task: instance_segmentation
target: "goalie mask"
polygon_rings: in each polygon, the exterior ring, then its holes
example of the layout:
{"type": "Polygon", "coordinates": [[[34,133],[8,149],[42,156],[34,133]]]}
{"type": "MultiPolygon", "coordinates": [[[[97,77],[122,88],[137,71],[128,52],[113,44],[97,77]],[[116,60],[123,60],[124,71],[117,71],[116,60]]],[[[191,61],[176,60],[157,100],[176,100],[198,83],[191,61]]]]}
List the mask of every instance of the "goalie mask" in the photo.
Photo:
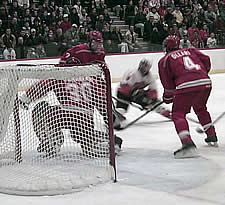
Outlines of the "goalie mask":
{"type": "Polygon", "coordinates": [[[138,71],[139,69],[139,71],[142,75],[143,76],[148,75],[149,72],[151,67],[152,67],[152,60],[142,59],[139,64],[138,71]]]}
{"type": "Polygon", "coordinates": [[[93,51],[97,51],[101,48],[103,47],[103,40],[102,35],[99,31],[93,30],[95,31],[91,31],[88,33],[88,37],[87,37],[89,44],[91,50],[93,51]]]}

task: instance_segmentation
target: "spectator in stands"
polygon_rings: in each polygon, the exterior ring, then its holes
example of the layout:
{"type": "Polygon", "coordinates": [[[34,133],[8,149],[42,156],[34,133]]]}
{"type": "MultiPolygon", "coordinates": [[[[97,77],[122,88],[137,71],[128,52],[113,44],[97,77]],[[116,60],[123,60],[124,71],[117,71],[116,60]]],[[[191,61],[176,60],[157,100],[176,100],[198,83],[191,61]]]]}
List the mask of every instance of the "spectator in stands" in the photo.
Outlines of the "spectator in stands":
{"type": "Polygon", "coordinates": [[[37,58],[42,58],[47,56],[46,53],[45,49],[43,45],[44,44],[40,44],[36,46],[36,52],[37,58]]]}
{"type": "Polygon", "coordinates": [[[93,23],[95,29],[95,27],[96,23],[98,19],[97,11],[96,8],[93,8],[91,13],[90,14],[91,19],[93,23]]]}
{"type": "Polygon", "coordinates": [[[143,37],[144,35],[144,25],[146,21],[146,16],[147,15],[143,14],[143,10],[141,6],[140,8],[139,6],[137,14],[135,16],[134,21],[135,31],[140,34],[140,37],[143,37]]]}
{"type": "Polygon", "coordinates": [[[59,27],[61,28],[63,32],[64,32],[71,28],[72,26],[71,22],[69,20],[69,15],[68,14],[64,14],[63,16],[63,20],[60,25],[59,27]]]}
{"type": "Polygon", "coordinates": [[[88,15],[85,8],[84,7],[81,11],[81,15],[79,15],[80,25],[83,25],[84,23],[85,21],[86,23],[86,19],[88,15]]]}
{"type": "Polygon", "coordinates": [[[157,8],[156,7],[152,7],[151,10],[146,17],[148,19],[151,17],[149,16],[153,16],[154,20],[154,21],[152,22],[157,23],[160,21],[160,16],[157,11],[157,8]]]}
{"type": "Polygon", "coordinates": [[[18,23],[18,19],[15,17],[13,17],[10,23],[10,25],[11,33],[15,35],[16,36],[18,36],[20,28],[19,24],[18,23]]]}
{"type": "Polygon", "coordinates": [[[96,26],[96,30],[100,31],[101,33],[103,29],[105,24],[107,23],[104,21],[104,16],[103,15],[99,15],[99,19],[97,20],[96,24],[95,28],[96,26]]]}
{"type": "Polygon", "coordinates": [[[172,15],[173,9],[172,7],[168,7],[167,9],[168,13],[165,15],[164,19],[166,23],[166,25],[167,23],[170,28],[173,24],[174,22],[175,24],[175,19],[173,13],[172,15]]]}
{"type": "Polygon", "coordinates": [[[122,36],[121,41],[121,42],[122,43],[118,44],[118,47],[121,53],[128,53],[129,51],[128,43],[126,41],[126,36],[122,36]]]}
{"type": "Polygon", "coordinates": [[[134,26],[130,26],[129,29],[125,34],[126,37],[125,40],[128,45],[129,51],[132,52],[135,50],[133,49],[140,47],[137,40],[138,34],[134,32],[134,26]]]}
{"type": "Polygon", "coordinates": [[[83,44],[81,43],[86,43],[87,42],[87,38],[88,32],[85,27],[81,26],[80,25],[79,31],[79,35],[80,43],[83,44]]]}
{"type": "Polygon", "coordinates": [[[129,0],[129,3],[125,10],[125,19],[126,25],[127,23],[130,27],[132,24],[132,26],[134,25],[135,11],[135,7],[133,3],[133,0],[129,0]]]}
{"type": "Polygon", "coordinates": [[[80,26],[80,22],[79,15],[78,14],[76,5],[72,7],[70,16],[70,20],[72,25],[75,24],[79,27],[80,26]]]}
{"type": "Polygon", "coordinates": [[[211,6],[208,6],[208,8],[205,12],[204,14],[205,20],[208,25],[210,33],[211,32],[212,32],[214,28],[214,22],[216,21],[216,17],[217,17],[211,6]]]}
{"type": "Polygon", "coordinates": [[[199,12],[202,7],[199,1],[198,0],[194,0],[193,3],[193,11],[194,9],[197,10],[198,14],[199,12]]]}
{"type": "Polygon", "coordinates": [[[55,38],[56,43],[57,41],[58,49],[59,53],[62,54],[66,51],[64,50],[67,50],[67,46],[63,33],[61,28],[58,28],[56,31],[55,38]]]}
{"type": "Polygon", "coordinates": [[[212,33],[210,33],[210,36],[207,40],[207,47],[210,48],[217,48],[217,41],[215,37],[215,35],[212,31],[212,33]]]}
{"type": "Polygon", "coordinates": [[[16,46],[16,39],[15,35],[11,33],[11,29],[9,28],[7,28],[5,32],[1,37],[5,46],[7,46],[8,49],[13,48],[16,46]]]}
{"type": "Polygon", "coordinates": [[[5,46],[2,40],[2,38],[0,38],[0,60],[3,60],[4,58],[3,53],[5,49],[5,46]]]}
{"type": "Polygon", "coordinates": [[[191,37],[189,37],[189,39],[193,47],[198,48],[204,48],[204,44],[202,40],[201,39],[200,34],[199,36],[199,31],[195,30],[193,36],[191,37]]]}
{"type": "Polygon", "coordinates": [[[158,9],[158,14],[159,14],[161,18],[162,16],[165,20],[165,17],[167,14],[168,13],[165,2],[162,1],[160,7],[158,9]]]}
{"type": "Polygon", "coordinates": [[[202,29],[200,31],[200,35],[202,40],[204,44],[204,47],[207,47],[207,40],[209,36],[209,31],[208,27],[206,23],[204,23],[202,29]]]}
{"type": "Polygon", "coordinates": [[[97,6],[97,11],[98,15],[103,15],[104,13],[104,11],[107,7],[107,5],[106,5],[104,0],[100,0],[99,4],[97,6]]]}
{"type": "Polygon", "coordinates": [[[112,44],[111,33],[110,26],[107,22],[106,25],[105,23],[102,31],[103,42],[103,46],[106,52],[108,53],[112,52],[112,44]]]}
{"type": "Polygon", "coordinates": [[[88,6],[87,12],[88,12],[89,15],[91,13],[93,9],[97,7],[95,0],[91,0],[88,6]]]}
{"type": "Polygon", "coordinates": [[[95,29],[95,25],[90,16],[87,16],[86,20],[85,25],[86,26],[88,31],[94,30],[95,29]]]}
{"type": "Polygon", "coordinates": [[[113,21],[112,20],[108,12],[108,10],[109,9],[105,8],[103,13],[104,19],[104,20],[107,24],[111,25],[113,21]]]}
{"type": "Polygon", "coordinates": [[[160,34],[161,35],[159,27],[158,29],[158,24],[155,24],[153,28],[153,31],[152,31],[150,39],[152,45],[153,44],[161,44],[161,38],[160,34]]]}
{"type": "Polygon", "coordinates": [[[27,56],[25,56],[29,59],[38,58],[38,54],[37,56],[35,48],[29,48],[27,51],[27,56]]]}
{"type": "Polygon", "coordinates": [[[18,1],[14,0],[13,0],[11,5],[10,6],[9,12],[10,16],[13,16],[16,11],[17,13],[19,18],[22,16],[23,12],[22,6],[21,8],[18,4],[18,1]]]}
{"type": "Polygon", "coordinates": [[[143,39],[146,41],[150,41],[152,30],[153,32],[153,28],[155,24],[154,21],[154,16],[152,15],[150,15],[148,20],[145,22],[144,27],[144,35],[143,39]]]}
{"type": "Polygon", "coordinates": [[[189,39],[193,39],[194,33],[194,31],[198,31],[196,32],[199,33],[199,29],[197,27],[195,22],[194,22],[191,27],[188,28],[188,31],[189,39]]]}
{"type": "Polygon", "coordinates": [[[55,36],[53,32],[53,30],[49,29],[48,31],[47,38],[46,42],[49,43],[55,43],[55,36]]]}
{"type": "Polygon", "coordinates": [[[32,28],[31,30],[31,34],[29,36],[26,40],[25,42],[25,46],[34,47],[40,44],[41,43],[41,39],[40,36],[37,35],[36,30],[37,29],[32,28]]]}
{"type": "Polygon", "coordinates": [[[3,25],[2,19],[0,19],[0,36],[1,36],[5,33],[5,29],[3,25]]]}
{"type": "Polygon", "coordinates": [[[191,43],[188,38],[188,33],[185,33],[180,41],[179,48],[189,48],[193,47],[191,43]]]}
{"type": "Polygon", "coordinates": [[[181,11],[180,12],[180,7],[178,6],[176,6],[174,12],[173,10],[172,14],[176,20],[176,22],[178,26],[178,27],[182,24],[183,20],[183,15],[181,11]]]}
{"type": "Polygon", "coordinates": [[[170,35],[175,35],[179,37],[180,38],[179,28],[178,27],[177,23],[174,23],[170,29],[169,31],[170,35]]]}
{"type": "Polygon", "coordinates": [[[160,34],[161,40],[159,41],[163,42],[163,41],[169,34],[169,29],[167,24],[165,23],[162,24],[162,29],[160,29],[160,34]]]}
{"type": "Polygon", "coordinates": [[[116,27],[112,27],[111,37],[112,41],[112,47],[114,48],[115,52],[119,52],[121,51],[117,49],[119,49],[119,45],[120,43],[121,45],[123,36],[120,30],[120,27],[118,26],[114,26],[116,27]]]}
{"type": "Polygon", "coordinates": [[[24,41],[23,37],[19,36],[21,37],[18,37],[16,47],[15,51],[16,49],[16,53],[17,59],[21,59],[25,58],[25,48],[24,41]]]}
{"type": "Polygon", "coordinates": [[[14,48],[9,45],[6,45],[6,47],[3,52],[3,56],[5,60],[11,60],[16,59],[16,53],[14,49],[14,48]]]}
{"type": "Polygon", "coordinates": [[[58,8],[57,5],[56,5],[54,0],[51,0],[49,6],[49,8],[50,12],[49,10],[50,13],[55,12],[56,12],[57,8],[58,8]]]}
{"type": "Polygon", "coordinates": [[[179,29],[179,34],[180,38],[184,38],[185,33],[187,35],[188,32],[186,24],[183,23],[181,27],[179,29]]]}
{"type": "Polygon", "coordinates": [[[79,44],[80,39],[79,38],[79,30],[77,25],[75,24],[73,24],[71,28],[65,32],[64,37],[67,44],[67,47],[70,48],[78,44],[79,44]]]}

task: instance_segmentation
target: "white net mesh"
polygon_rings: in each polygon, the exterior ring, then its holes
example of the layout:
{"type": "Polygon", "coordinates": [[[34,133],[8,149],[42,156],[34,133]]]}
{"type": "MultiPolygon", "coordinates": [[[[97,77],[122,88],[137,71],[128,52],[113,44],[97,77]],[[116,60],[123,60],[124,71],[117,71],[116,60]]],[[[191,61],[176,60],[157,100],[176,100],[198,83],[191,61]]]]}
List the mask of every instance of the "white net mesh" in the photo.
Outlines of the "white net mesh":
{"type": "Polygon", "coordinates": [[[17,66],[0,67],[0,153],[0,191],[6,193],[24,195],[50,195],[68,193],[75,191],[87,186],[108,181],[114,179],[115,173],[115,167],[111,160],[114,159],[114,153],[110,152],[112,144],[111,142],[112,138],[108,109],[108,93],[107,88],[108,82],[102,68],[96,65],[81,66],[59,67],[52,65],[33,66],[25,65],[17,66]]]}

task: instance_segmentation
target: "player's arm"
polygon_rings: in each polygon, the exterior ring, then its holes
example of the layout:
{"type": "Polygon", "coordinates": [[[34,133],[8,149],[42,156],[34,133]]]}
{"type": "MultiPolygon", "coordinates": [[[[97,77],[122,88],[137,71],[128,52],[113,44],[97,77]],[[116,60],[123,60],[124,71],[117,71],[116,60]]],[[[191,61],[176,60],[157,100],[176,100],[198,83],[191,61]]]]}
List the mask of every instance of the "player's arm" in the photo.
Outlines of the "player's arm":
{"type": "Polygon", "coordinates": [[[20,105],[23,109],[28,109],[30,103],[41,98],[42,97],[46,96],[48,92],[52,91],[54,88],[55,83],[56,85],[56,80],[52,79],[47,79],[49,80],[42,80],[38,82],[33,85],[27,90],[26,90],[24,94],[19,97],[20,105]]]}
{"type": "Polygon", "coordinates": [[[173,99],[175,90],[175,86],[170,75],[169,69],[166,65],[163,58],[163,60],[160,61],[158,65],[159,68],[159,72],[160,80],[164,88],[163,99],[164,102],[168,104],[173,102],[173,99]]]}
{"type": "Polygon", "coordinates": [[[200,60],[204,66],[205,70],[206,68],[207,73],[210,71],[211,67],[210,57],[204,54],[198,50],[194,48],[191,48],[191,52],[194,52],[196,55],[200,60]]]}
{"type": "Polygon", "coordinates": [[[77,53],[76,51],[79,49],[76,46],[72,48],[67,50],[67,51],[64,52],[59,61],[59,64],[64,65],[69,64],[73,64],[78,65],[76,64],[81,64],[80,57],[77,53]]]}

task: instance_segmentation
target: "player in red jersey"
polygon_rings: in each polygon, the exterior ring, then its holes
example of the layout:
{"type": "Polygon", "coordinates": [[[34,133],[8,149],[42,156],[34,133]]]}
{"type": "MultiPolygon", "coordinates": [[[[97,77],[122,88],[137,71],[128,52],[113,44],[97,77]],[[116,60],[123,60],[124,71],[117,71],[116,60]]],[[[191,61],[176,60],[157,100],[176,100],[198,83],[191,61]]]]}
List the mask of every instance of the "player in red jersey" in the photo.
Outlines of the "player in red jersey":
{"type": "MultiPolygon", "coordinates": [[[[54,106],[50,106],[45,100],[37,104],[32,111],[32,117],[34,130],[39,140],[38,152],[44,152],[52,156],[58,153],[64,142],[64,138],[62,129],[69,129],[71,137],[75,142],[80,143],[82,149],[85,154],[91,156],[92,145],[96,144],[95,133],[99,135],[101,133],[96,133],[94,129],[94,121],[93,117],[94,109],[97,108],[105,120],[106,113],[101,113],[105,104],[98,107],[97,103],[93,101],[91,96],[87,96],[79,90],[83,90],[91,95],[105,96],[101,88],[101,82],[100,82],[93,78],[88,78],[88,81],[68,81],[52,79],[44,80],[40,81],[27,90],[25,94],[20,98],[23,104],[30,104],[30,102],[35,101],[45,96],[50,92],[53,91],[60,105],[54,106]],[[77,125],[79,120],[82,124],[77,125]]],[[[60,60],[60,64],[71,64],[76,65],[92,63],[100,63],[104,64],[105,53],[102,44],[103,39],[100,32],[96,31],[91,31],[88,35],[89,44],[82,44],[69,49],[65,52],[60,60]]],[[[121,149],[122,139],[116,136],[115,137],[116,143],[121,149]]]]}
{"type": "Polygon", "coordinates": [[[164,88],[163,99],[165,103],[173,103],[172,110],[172,118],[178,135],[182,144],[182,148],[174,152],[175,158],[185,158],[198,156],[196,146],[192,140],[190,134],[188,123],[186,119],[186,114],[190,112],[191,106],[198,117],[200,124],[204,127],[211,127],[206,131],[207,137],[204,142],[214,146],[218,146],[217,139],[214,126],[212,124],[211,118],[206,106],[212,87],[212,83],[208,74],[211,67],[210,58],[195,48],[189,48],[179,49],[179,39],[175,36],[168,36],[165,41],[167,52],[165,56],[161,58],[158,64],[160,79],[164,88]]]}
{"type": "Polygon", "coordinates": [[[60,59],[59,64],[79,64],[96,63],[100,62],[101,63],[105,63],[105,52],[103,46],[103,39],[101,33],[98,31],[90,31],[88,35],[88,44],[81,44],[69,49],[64,53],[60,59]]]}

